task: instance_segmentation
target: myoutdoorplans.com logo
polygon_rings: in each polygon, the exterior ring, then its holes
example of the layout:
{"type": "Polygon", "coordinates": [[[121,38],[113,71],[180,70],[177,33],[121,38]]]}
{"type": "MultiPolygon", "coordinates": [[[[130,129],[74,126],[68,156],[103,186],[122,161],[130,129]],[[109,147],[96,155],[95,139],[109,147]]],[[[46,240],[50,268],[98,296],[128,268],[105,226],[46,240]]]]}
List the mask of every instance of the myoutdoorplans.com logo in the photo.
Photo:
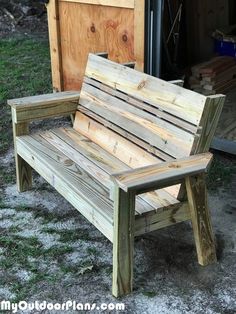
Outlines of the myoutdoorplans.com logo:
{"type": "Polygon", "coordinates": [[[15,303],[8,301],[4,300],[0,302],[0,310],[5,311],[11,311],[11,313],[16,313],[20,310],[21,311],[33,311],[31,310],[40,311],[47,310],[52,311],[50,310],[59,311],[87,311],[108,310],[113,311],[111,310],[122,311],[126,309],[124,303],[102,303],[99,305],[95,303],[81,303],[74,301],[69,300],[65,302],[61,303],[54,303],[45,301],[39,302],[40,301],[30,302],[22,301],[15,303]]]}

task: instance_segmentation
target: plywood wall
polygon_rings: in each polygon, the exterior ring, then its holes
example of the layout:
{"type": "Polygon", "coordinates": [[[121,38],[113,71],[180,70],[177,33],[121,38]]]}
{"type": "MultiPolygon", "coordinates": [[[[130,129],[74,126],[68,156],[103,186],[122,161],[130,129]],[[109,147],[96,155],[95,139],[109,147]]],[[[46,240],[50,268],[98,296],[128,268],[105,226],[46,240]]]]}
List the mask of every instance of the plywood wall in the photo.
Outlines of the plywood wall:
{"type": "Polygon", "coordinates": [[[109,0],[50,0],[48,7],[48,12],[50,43],[52,66],[52,77],[54,90],[80,90],[89,51],[90,52],[108,52],[109,59],[121,63],[133,61],[137,61],[137,69],[143,72],[144,62],[144,22],[145,8],[144,4],[145,0],[121,0],[117,1],[109,0]]]}

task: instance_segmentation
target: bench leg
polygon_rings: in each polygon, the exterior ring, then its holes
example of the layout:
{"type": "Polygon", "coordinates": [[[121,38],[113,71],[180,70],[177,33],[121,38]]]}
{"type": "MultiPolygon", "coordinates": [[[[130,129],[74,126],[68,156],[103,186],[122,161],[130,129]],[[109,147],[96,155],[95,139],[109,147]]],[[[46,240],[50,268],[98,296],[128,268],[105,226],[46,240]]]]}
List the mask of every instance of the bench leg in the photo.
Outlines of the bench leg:
{"type": "Polygon", "coordinates": [[[216,262],[216,254],[214,238],[213,234],[210,214],[208,206],[206,185],[205,182],[205,174],[202,174],[195,177],[190,177],[186,178],[186,186],[189,205],[192,223],[195,240],[199,264],[205,266],[212,263],[216,262]]]}
{"type": "Polygon", "coordinates": [[[19,192],[22,192],[27,190],[31,188],[32,184],[32,169],[28,163],[17,154],[17,151],[15,141],[16,136],[18,136],[25,135],[29,133],[28,123],[13,123],[13,132],[15,151],[15,156],[16,170],[17,188],[19,192]]]}
{"type": "Polygon", "coordinates": [[[132,291],[133,271],[133,261],[134,239],[134,227],[135,205],[135,194],[131,193],[127,193],[120,189],[121,188],[116,187],[114,193],[114,224],[113,247],[113,281],[112,292],[115,297],[119,297],[126,294],[130,293],[132,291]]]}

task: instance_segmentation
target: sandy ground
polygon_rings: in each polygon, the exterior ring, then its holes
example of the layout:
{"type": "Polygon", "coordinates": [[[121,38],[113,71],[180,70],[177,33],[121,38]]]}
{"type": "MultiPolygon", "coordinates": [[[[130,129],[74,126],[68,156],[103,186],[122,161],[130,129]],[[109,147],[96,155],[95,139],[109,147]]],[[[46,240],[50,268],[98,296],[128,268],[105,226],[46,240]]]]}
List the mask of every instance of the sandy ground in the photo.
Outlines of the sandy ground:
{"type": "MultiPolygon", "coordinates": [[[[67,253],[57,256],[47,257],[45,254],[33,257],[29,255],[26,259],[34,265],[34,269],[19,263],[5,269],[0,267],[0,299],[17,299],[21,291],[16,289],[16,283],[20,283],[22,287],[29,287],[24,296],[28,301],[45,300],[56,302],[60,302],[72,299],[78,302],[90,302],[99,304],[103,302],[118,302],[111,295],[112,246],[106,238],[90,224],[71,206],[41,178],[34,174],[34,188],[30,191],[19,194],[16,190],[16,184],[6,186],[2,189],[3,205],[0,210],[0,227],[1,235],[11,234],[19,236],[24,239],[36,237],[44,250],[60,247],[65,244],[71,249],[67,253]],[[60,231],[78,233],[78,238],[67,241],[66,237],[63,244],[60,238],[60,231]],[[50,281],[46,276],[33,281],[35,274],[50,274],[50,281]]],[[[180,314],[184,313],[209,314],[236,314],[236,236],[235,232],[236,220],[236,176],[228,188],[219,188],[216,192],[210,194],[209,198],[217,244],[218,258],[218,263],[207,267],[198,266],[190,223],[184,223],[135,239],[134,293],[118,301],[125,303],[126,308],[125,313],[143,313],[180,314]]],[[[2,157],[0,162],[7,167],[14,167],[13,150],[11,149],[2,157]]],[[[0,253],[0,261],[7,258],[6,248],[2,247],[0,253]]]]}

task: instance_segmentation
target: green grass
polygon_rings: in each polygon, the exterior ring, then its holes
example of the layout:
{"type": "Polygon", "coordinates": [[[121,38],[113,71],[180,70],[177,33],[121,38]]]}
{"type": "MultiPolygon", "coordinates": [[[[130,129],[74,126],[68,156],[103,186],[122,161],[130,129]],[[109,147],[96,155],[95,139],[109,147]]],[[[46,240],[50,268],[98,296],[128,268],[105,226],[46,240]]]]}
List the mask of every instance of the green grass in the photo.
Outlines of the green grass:
{"type": "Polygon", "coordinates": [[[18,37],[20,38],[0,39],[0,153],[4,153],[8,148],[12,142],[11,129],[12,129],[11,122],[10,108],[6,104],[7,99],[16,98],[50,92],[52,89],[51,85],[50,62],[49,47],[47,39],[28,39],[30,38],[18,37]]]}
{"type": "Polygon", "coordinates": [[[70,243],[75,242],[79,240],[89,240],[89,232],[86,230],[79,228],[77,228],[73,230],[59,229],[61,230],[50,228],[45,227],[45,228],[42,229],[42,232],[45,232],[51,234],[56,234],[60,236],[59,241],[63,243],[70,243]]]}

